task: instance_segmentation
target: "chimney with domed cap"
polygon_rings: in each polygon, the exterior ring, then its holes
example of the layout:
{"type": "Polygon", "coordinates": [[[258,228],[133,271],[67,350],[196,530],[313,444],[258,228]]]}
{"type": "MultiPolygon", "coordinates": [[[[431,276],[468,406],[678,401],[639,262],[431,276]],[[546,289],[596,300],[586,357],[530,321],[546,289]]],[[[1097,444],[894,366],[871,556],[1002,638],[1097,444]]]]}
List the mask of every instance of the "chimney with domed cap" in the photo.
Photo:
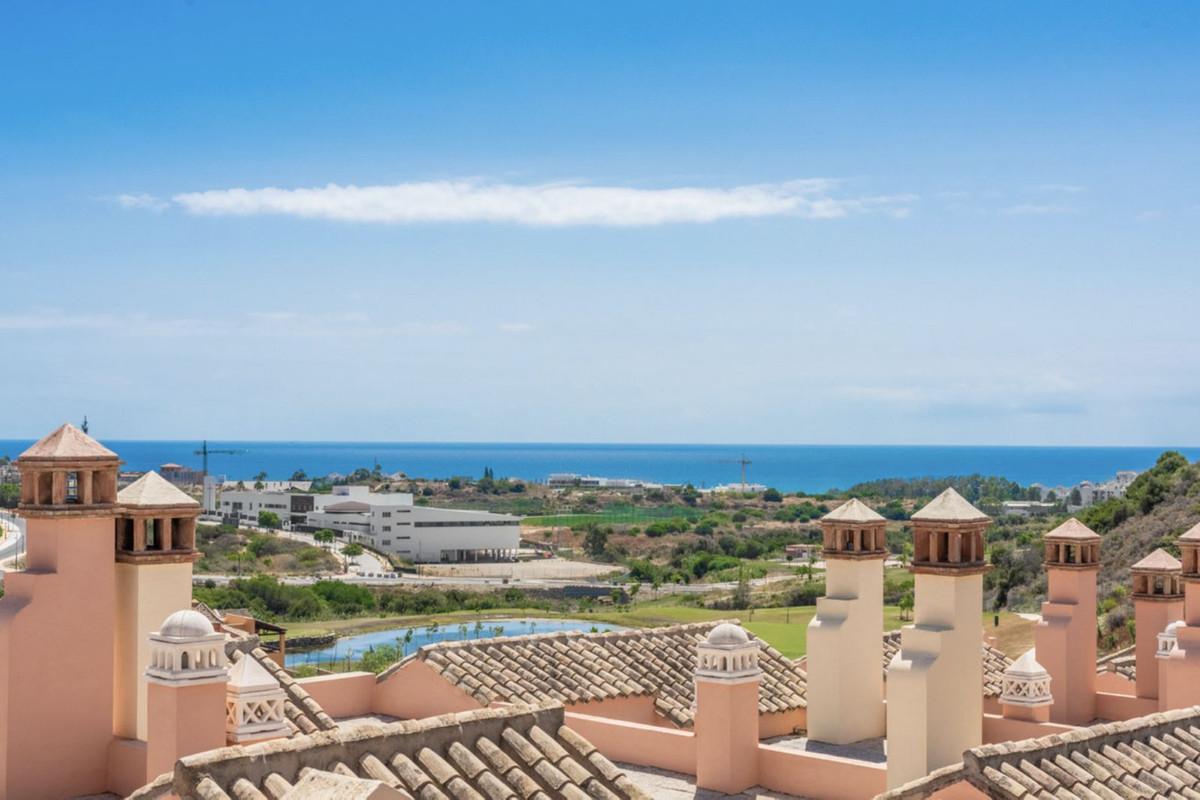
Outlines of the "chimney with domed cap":
{"type": "Polygon", "coordinates": [[[817,600],[817,612],[809,624],[807,635],[808,734],[811,739],[842,745],[885,734],[885,710],[883,702],[883,676],[878,666],[883,659],[883,564],[886,557],[886,519],[858,499],[852,499],[834,509],[821,520],[824,537],[824,557],[826,564],[826,595],[817,600]]]}
{"type": "Polygon", "coordinates": [[[1131,570],[1135,619],[1136,693],[1138,697],[1155,699],[1159,697],[1158,635],[1170,624],[1184,616],[1184,598],[1181,562],[1161,547],[1132,566],[1131,570]]]}
{"type": "Polygon", "coordinates": [[[1055,701],[1049,710],[1050,721],[1081,726],[1089,723],[1096,717],[1096,658],[1097,574],[1100,567],[1100,551],[1101,537],[1075,518],[1071,518],[1044,536],[1044,561],[1048,582],[1047,601],[1042,605],[1041,618],[1035,628],[1035,645],[1038,657],[1053,680],[1055,701]]]}
{"type": "Polygon", "coordinates": [[[983,575],[990,569],[985,560],[984,534],[991,520],[950,487],[910,517],[914,538],[914,624],[902,628],[900,648],[889,665],[887,676],[887,784],[893,788],[961,760],[963,752],[982,743],[982,605],[983,575]]]}
{"type": "Polygon", "coordinates": [[[698,646],[695,674],[696,787],[737,795],[757,783],[760,669],[758,664],[759,642],[737,624],[727,622],[716,625],[698,646]]]}
{"type": "Polygon", "coordinates": [[[198,611],[187,608],[170,614],[149,637],[150,662],[146,670],[148,705],[148,727],[146,740],[146,781],[170,770],[179,757],[220,747],[226,745],[226,683],[228,678],[225,651],[225,634],[216,631],[212,622],[198,611]]]}

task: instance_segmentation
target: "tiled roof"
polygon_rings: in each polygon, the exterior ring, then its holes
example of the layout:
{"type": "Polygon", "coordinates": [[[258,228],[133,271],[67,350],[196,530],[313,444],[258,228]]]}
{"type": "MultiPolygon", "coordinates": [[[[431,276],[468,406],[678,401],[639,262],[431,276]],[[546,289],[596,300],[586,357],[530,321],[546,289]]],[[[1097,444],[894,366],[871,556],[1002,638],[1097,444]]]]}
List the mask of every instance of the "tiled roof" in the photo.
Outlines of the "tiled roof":
{"type": "Polygon", "coordinates": [[[386,724],[370,725],[248,745],[228,747],[186,757],[176,763],[174,771],[130,796],[139,800],[175,795],[185,800],[227,800],[231,798],[288,798],[292,800],[366,797],[382,783],[406,797],[482,800],[486,798],[563,798],[567,800],[650,800],[625,774],[581,736],[565,726],[562,705],[525,706],[517,705],[386,724]]]}
{"type": "Polygon", "coordinates": [[[1191,542],[1200,541],[1200,522],[1195,525],[1179,537],[1179,541],[1184,541],[1191,542]]]}
{"type": "Polygon", "coordinates": [[[1101,537],[1077,519],[1072,517],[1045,535],[1043,539],[1047,540],[1096,541],[1100,541],[1101,537]]]}
{"type": "Polygon", "coordinates": [[[22,453],[18,460],[25,459],[99,459],[112,460],[118,458],[117,454],[106,448],[74,425],[66,423],[40,440],[22,453]]]}
{"type": "Polygon", "coordinates": [[[1173,572],[1182,570],[1181,562],[1161,547],[1133,565],[1131,569],[1138,570],[1164,572],[1173,572]]]}
{"type": "Polygon", "coordinates": [[[822,517],[822,521],[841,522],[851,522],[874,523],[886,521],[884,517],[856,498],[852,498],[822,517]]]}
{"type": "MultiPolygon", "coordinates": [[[[1002,692],[1002,683],[1005,670],[1013,663],[1011,659],[1001,651],[985,642],[981,642],[983,661],[983,693],[985,697],[999,697],[1002,692]]],[[[893,657],[899,652],[901,632],[896,630],[884,634],[883,659],[883,666],[885,673],[893,657]]]]}
{"type": "Polygon", "coordinates": [[[155,472],[150,471],[120,491],[117,496],[118,503],[129,506],[144,507],[169,507],[188,506],[199,507],[199,503],[155,472]]]}
{"type": "Polygon", "coordinates": [[[248,655],[236,649],[230,657],[236,666],[240,660],[248,657],[253,659],[281,685],[287,698],[284,704],[285,713],[295,733],[308,734],[336,729],[337,724],[298,682],[272,660],[267,652],[257,646],[248,655]]]}
{"type": "Polygon", "coordinates": [[[1126,648],[1101,657],[1097,660],[1097,673],[1109,671],[1116,673],[1130,680],[1136,680],[1136,665],[1135,646],[1131,645],[1126,648]]]}
{"type": "MultiPolygon", "coordinates": [[[[957,777],[967,781],[991,798],[1102,798],[1106,800],[1129,798],[1200,798],[1200,706],[1098,725],[1040,738],[980,746],[967,751],[957,777]]],[[[953,773],[918,780],[883,796],[889,798],[927,797],[935,788],[931,783],[955,778],[953,773]]]]}
{"type": "Polygon", "coordinates": [[[951,487],[946,489],[928,504],[910,516],[912,520],[922,521],[963,522],[989,520],[987,516],[972,505],[951,487]]]}
{"type": "MultiPolygon", "coordinates": [[[[454,685],[485,705],[495,701],[533,703],[551,699],[570,704],[631,696],[654,695],[657,713],[684,728],[693,723],[694,673],[697,646],[720,621],[655,628],[601,633],[565,632],[428,644],[409,658],[419,658],[454,685]]],[[[805,672],[763,641],[758,661],[763,672],[759,702],[760,713],[782,712],[805,707],[805,672]]],[[[380,675],[385,681],[392,671],[380,675]]]]}

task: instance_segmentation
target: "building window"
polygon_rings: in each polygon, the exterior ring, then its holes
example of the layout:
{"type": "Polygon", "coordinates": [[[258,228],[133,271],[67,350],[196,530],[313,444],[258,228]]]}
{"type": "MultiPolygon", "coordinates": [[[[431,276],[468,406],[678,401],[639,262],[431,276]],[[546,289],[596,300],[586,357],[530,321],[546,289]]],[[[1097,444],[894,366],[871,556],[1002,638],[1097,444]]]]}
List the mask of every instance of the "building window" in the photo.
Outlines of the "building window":
{"type": "Polygon", "coordinates": [[[382,517],[386,518],[390,518],[391,516],[391,512],[389,511],[384,511],[386,512],[382,512],[382,517]]]}
{"type": "Polygon", "coordinates": [[[391,527],[392,526],[388,525],[382,527],[383,532],[389,532],[391,531],[391,527]]]}
{"type": "Polygon", "coordinates": [[[389,539],[385,539],[381,541],[382,546],[386,547],[391,545],[391,540],[389,539]]]}

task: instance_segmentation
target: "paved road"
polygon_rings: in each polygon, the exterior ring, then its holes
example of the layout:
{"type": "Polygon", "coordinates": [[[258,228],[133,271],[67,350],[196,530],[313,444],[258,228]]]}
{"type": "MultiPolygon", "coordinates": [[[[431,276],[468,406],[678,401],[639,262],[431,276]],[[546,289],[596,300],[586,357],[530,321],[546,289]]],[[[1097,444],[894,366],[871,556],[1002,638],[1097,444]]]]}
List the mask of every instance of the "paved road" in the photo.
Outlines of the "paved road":
{"type": "Polygon", "coordinates": [[[20,552],[24,535],[24,521],[11,515],[9,511],[0,511],[0,525],[5,535],[0,542],[0,564],[14,557],[20,552]]]}

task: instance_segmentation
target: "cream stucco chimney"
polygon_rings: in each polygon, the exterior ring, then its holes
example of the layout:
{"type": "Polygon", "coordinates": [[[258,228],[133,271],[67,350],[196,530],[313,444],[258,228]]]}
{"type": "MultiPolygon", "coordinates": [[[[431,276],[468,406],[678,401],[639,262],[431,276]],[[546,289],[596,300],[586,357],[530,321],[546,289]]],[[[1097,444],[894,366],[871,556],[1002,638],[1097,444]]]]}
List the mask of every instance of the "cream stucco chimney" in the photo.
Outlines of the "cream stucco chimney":
{"type": "Polygon", "coordinates": [[[817,600],[817,613],[809,625],[807,635],[808,738],[842,745],[885,734],[885,710],[883,702],[882,647],[883,625],[883,564],[887,554],[885,535],[886,519],[858,500],[854,498],[826,515],[821,521],[824,537],[823,557],[826,565],[826,595],[817,600]]]}
{"type": "Polygon", "coordinates": [[[982,580],[989,567],[985,560],[984,533],[991,520],[950,487],[911,518],[914,536],[915,622],[902,630],[900,649],[889,666],[887,680],[887,786],[894,787],[961,760],[963,751],[982,743],[982,580]]]}

